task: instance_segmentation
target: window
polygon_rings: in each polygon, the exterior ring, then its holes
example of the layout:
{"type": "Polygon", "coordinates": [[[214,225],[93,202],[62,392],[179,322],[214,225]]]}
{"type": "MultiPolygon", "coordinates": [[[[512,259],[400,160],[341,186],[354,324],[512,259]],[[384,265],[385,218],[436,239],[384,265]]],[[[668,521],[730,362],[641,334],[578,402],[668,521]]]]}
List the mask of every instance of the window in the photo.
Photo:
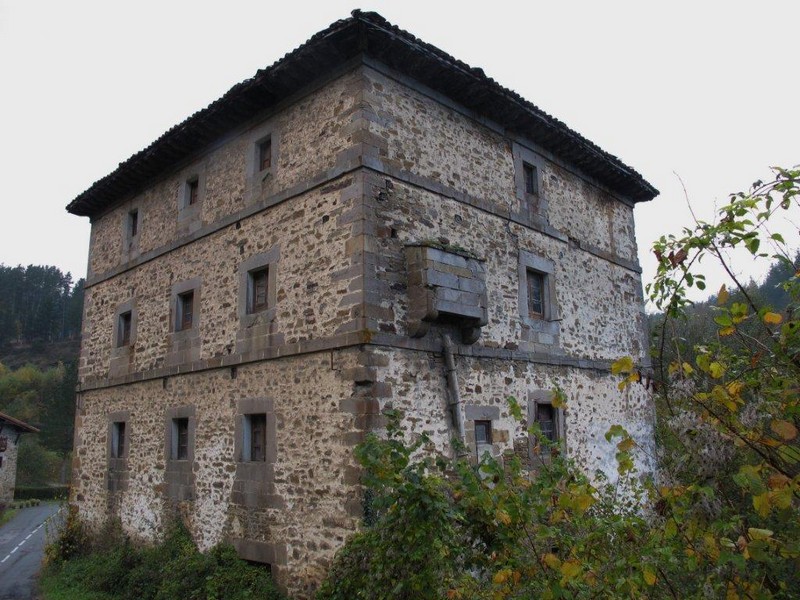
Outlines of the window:
{"type": "Polygon", "coordinates": [[[132,317],[132,311],[127,311],[120,314],[118,318],[118,324],[117,347],[122,347],[130,345],[131,341],[132,317]]]}
{"type": "Polygon", "coordinates": [[[244,416],[243,462],[266,462],[267,419],[265,414],[249,414],[244,416]]]}
{"type": "Polygon", "coordinates": [[[543,460],[548,462],[556,448],[555,444],[563,443],[565,439],[565,418],[563,409],[553,406],[554,392],[545,390],[535,390],[530,392],[528,405],[529,423],[537,425],[545,441],[532,435],[530,439],[530,456],[533,465],[543,460]]]}
{"type": "Polygon", "coordinates": [[[258,170],[261,171],[265,171],[271,167],[272,157],[272,145],[271,136],[259,141],[257,146],[258,170]]]}
{"type": "Polygon", "coordinates": [[[193,328],[194,308],[194,290],[178,294],[177,301],[177,310],[176,331],[181,331],[193,328]]]}
{"type": "Polygon", "coordinates": [[[543,188],[543,177],[545,162],[543,158],[532,150],[515,142],[512,148],[514,163],[514,180],[516,192],[516,196],[519,201],[519,211],[518,218],[530,226],[538,229],[547,224],[548,220],[548,204],[546,196],[546,192],[543,188]]]}
{"type": "Polygon", "coordinates": [[[523,162],[523,172],[525,192],[528,194],[538,195],[538,171],[537,167],[526,162],[523,162]]]}
{"type": "Polygon", "coordinates": [[[528,309],[530,317],[541,318],[545,317],[545,276],[543,273],[528,269],[526,272],[527,282],[526,280],[527,289],[528,309]]]}
{"type": "Polygon", "coordinates": [[[557,298],[555,277],[556,279],[555,263],[546,257],[524,250],[519,250],[518,280],[519,284],[519,312],[522,328],[521,335],[522,343],[521,348],[527,351],[543,352],[560,347],[560,313],[557,298]]]}
{"type": "Polygon", "coordinates": [[[492,435],[491,420],[479,420],[475,422],[475,436],[476,444],[481,445],[492,444],[492,435]]]}
{"type": "Polygon", "coordinates": [[[189,418],[174,418],[172,421],[172,449],[171,458],[174,460],[188,460],[189,454],[189,418]]]}
{"type": "Polygon", "coordinates": [[[269,267],[264,267],[248,272],[248,294],[247,313],[251,314],[268,309],[268,291],[269,267]]]}
{"type": "Polygon", "coordinates": [[[125,457],[126,443],[126,422],[122,421],[112,423],[112,430],[111,453],[112,458],[121,458],[125,457]]]}
{"type": "Polygon", "coordinates": [[[544,437],[551,442],[557,441],[555,418],[553,404],[543,403],[538,403],[535,419],[539,426],[544,437]]]}
{"type": "Polygon", "coordinates": [[[138,209],[134,209],[128,213],[128,226],[129,238],[133,238],[137,236],[139,229],[139,214],[138,209]]]}
{"type": "Polygon", "coordinates": [[[195,204],[199,201],[199,179],[196,177],[186,182],[186,197],[185,202],[186,206],[191,206],[195,204]]]}

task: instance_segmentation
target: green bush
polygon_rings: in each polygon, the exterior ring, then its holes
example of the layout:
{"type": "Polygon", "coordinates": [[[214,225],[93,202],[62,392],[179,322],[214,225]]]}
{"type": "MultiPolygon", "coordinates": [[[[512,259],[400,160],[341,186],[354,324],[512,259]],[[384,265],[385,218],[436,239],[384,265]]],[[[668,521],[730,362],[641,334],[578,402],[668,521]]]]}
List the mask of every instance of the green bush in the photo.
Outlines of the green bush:
{"type": "Polygon", "coordinates": [[[63,593],[67,590],[94,598],[113,598],[119,600],[240,600],[255,598],[270,600],[280,600],[284,597],[277,590],[267,570],[239,559],[234,549],[228,545],[220,545],[205,553],[199,552],[183,524],[172,525],[161,543],[151,546],[140,546],[131,542],[117,523],[112,523],[96,536],[87,536],[75,512],[71,510],[61,537],[45,551],[49,564],[42,587],[46,600],[69,596],[63,593]]]}
{"type": "Polygon", "coordinates": [[[16,486],[14,494],[14,500],[21,500],[36,499],[41,500],[66,500],[69,496],[70,486],[63,485],[57,486],[16,486]]]}

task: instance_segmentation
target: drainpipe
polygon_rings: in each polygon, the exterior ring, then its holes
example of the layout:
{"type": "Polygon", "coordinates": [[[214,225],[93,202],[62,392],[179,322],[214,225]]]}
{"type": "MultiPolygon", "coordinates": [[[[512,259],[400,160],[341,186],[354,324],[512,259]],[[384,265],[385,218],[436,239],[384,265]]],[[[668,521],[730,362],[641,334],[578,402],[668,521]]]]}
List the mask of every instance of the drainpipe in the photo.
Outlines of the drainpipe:
{"type": "Polygon", "coordinates": [[[453,345],[449,335],[445,334],[442,336],[443,348],[443,354],[445,361],[445,368],[450,411],[453,424],[457,432],[461,447],[455,452],[456,457],[468,455],[465,435],[463,414],[453,351],[453,345]]]}

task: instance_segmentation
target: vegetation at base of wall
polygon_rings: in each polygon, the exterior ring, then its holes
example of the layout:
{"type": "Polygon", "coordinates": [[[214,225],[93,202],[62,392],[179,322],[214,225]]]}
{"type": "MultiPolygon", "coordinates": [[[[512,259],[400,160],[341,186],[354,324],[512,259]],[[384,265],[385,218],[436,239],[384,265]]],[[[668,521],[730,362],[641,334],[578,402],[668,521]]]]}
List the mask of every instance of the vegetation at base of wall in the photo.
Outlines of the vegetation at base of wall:
{"type": "Polygon", "coordinates": [[[199,552],[185,527],[180,522],[171,526],[162,542],[152,546],[138,545],[125,536],[118,524],[110,524],[97,535],[90,535],[72,507],[59,537],[45,549],[46,566],[41,582],[42,600],[57,600],[61,598],[97,600],[111,599],[120,600],[240,600],[254,598],[265,600],[282,600],[283,596],[277,591],[267,569],[239,559],[234,548],[228,545],[219,545],[205,553],[199,552]]]}
{"type": "Polygon", "coordinates": [[[18,486],[15,490],[14,499],[18,501],[35,499],[36,500],[67,500],[69,496],[70,486],[58,485],[60,486],[31,487],[23,486],[18,486]]]}
{"type": "MultiPolygon", "coordinates": [[[[433,459],[424,437],[409,444],[392,413],[386,437],[370,436],[356,451],[364,470],[370,519],[337,555],[317,600],[372,599],[414,599],[485,600],[543,598],[798,598],[800,587],[800,273],[781,235],[771,233],[767,223],[777,213],[799,204],[800,170],[776,169],[774,182],[757,182],[750,192],[733,195],[714,223],[698,222],[678,236],[662,237],[654,246],[660,264],[656,279],[648,288],[651,299],[664,313],[656,351],[655,391],[631,357],[623,357],[612,365],[612,373],[621,377],[620,390],[644,384],[653,392],[657,410],[658,481],[641,481],[634,470],[634,453],[643,451],[621,426],[611,427],[605,438],[616,443],[619,480],[612,485],[600,478],[590,480],[558,452],[528,472],[512,454],[501,463],[487,458],[479,469],[461,460],[433,459]],[[687,288],[704,286],[703,261],[718,260],[730,275],[729,286],[721,287],[710,310],[709,334],[688,351],[670,323],[688,318],[687,288]],[[737,279],[726,252],[731,248],[745,248],[753,259],[781,262],[783,305],[774,305],[774,296],[758,297],[737,279]]],[[[531,431],[539,449],[547,444],[535,427],[531,431]]],[[[519,407],[512,401],[512,410],[521,418],[519,407]]]]}
{"type": "Polygon", "coordinates": [[[16,510],[13,506],[0,503],[0,526],[1,526],[10,521],[16,514],[16,510]]]}

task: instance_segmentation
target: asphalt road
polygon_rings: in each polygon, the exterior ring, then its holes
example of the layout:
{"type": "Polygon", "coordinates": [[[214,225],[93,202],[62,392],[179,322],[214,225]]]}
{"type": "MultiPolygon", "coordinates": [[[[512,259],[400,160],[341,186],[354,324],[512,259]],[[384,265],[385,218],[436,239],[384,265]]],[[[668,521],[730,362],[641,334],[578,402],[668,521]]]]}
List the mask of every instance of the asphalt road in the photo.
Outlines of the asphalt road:
{"type": "Polygon", "coordinates": [[[60,520],[58,514],[60,505],[56,503],[44,503],[37,507],[32,507],[18,510],[13,519],[0,528],[0,600],[31,600],[35,598],[34,594],[37,575],[41,566],[46,536],[52,537],[60,520]]]}

